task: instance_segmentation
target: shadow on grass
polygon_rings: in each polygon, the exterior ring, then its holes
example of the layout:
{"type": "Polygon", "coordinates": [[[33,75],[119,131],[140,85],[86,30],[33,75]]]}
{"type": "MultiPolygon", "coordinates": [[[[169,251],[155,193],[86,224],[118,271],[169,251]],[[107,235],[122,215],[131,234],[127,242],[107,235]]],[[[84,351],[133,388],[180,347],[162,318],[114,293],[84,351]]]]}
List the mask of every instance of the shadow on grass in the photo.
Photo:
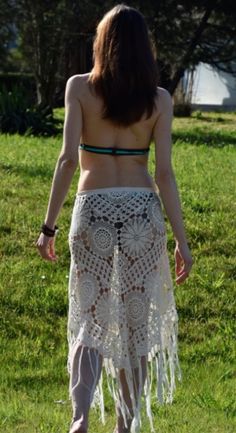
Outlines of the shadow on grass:
{"type": "Polygon", "coordinates": [[[47,166],[35,166],[19,165],[7,163],[0,162],[0,170],[4,170],[7,174],[12,174],[10,173],[24,175],[31,177],[41,177],[51,179],[53,174],[53,169],[52,169],[47,166]]]}
{"type": "Polygon", "coordinates": [[[192,119],[210,123],[233,123],[234,121],[233,119],[225,118],[224,118],[220,116],[214,117],[200,114],[196,114],[196,113],[192,115],[191,118],[192,119]]]}
{"type": "MultiPolygon", "coordinates": [[[[24,374],[22,369],[21,373],[16,377],[12,378],[11,383],[12,388],[15,389],[19,389],[19,387],[26,390],[30,389],[31,391],[36,390],[40,387],[44,386],[48,386],[51,384],[55,384],[55,382],[59,382],[59,380],[57,376],[53,374],[53,371],[45,373],[46,372],[39,372],[35,375],[35,371],[27,371],[27,362],[24,363],[26,364],[21,366],[26,370],[24,374]]],[[[35,365],[35,369],[36,371],[36,367],[35,365]]]]}
{"type": "Polygon", "coordinates": [[[222,148],[222,147],[230,145],[236,145],[236,134],[224,132],[205,131],[201,129],[192,129],[191,131],[187,131],[181,130],[177,132],[173,132],[172,136],[173,138],[173,142],[181,141],[182,142],[186,142],[190,144],[197,145],[206,145],[210,147],[222,148]]]}

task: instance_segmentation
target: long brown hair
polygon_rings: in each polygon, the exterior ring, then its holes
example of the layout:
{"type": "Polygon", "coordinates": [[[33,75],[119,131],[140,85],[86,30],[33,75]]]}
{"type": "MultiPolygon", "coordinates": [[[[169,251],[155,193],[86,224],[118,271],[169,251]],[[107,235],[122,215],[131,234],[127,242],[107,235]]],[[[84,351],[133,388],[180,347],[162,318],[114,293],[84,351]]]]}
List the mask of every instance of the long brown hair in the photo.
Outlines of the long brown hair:
{"type": "Polygon", "coordinates": [[[146,24],[141,13],[135,9],[122,4],[116,6],[107,13],[100,22],[98,26],[93,48],[94,66],[89,80],[97,95],[101,97],[104,103],[103,118],[109,119],[116,124],[123,126],[127,126],[138,121],[145,113],[147,118],[150,117],[155,106],[155,98],[157,94],[157,74],[156,65],[151,42],[146,24]]]}

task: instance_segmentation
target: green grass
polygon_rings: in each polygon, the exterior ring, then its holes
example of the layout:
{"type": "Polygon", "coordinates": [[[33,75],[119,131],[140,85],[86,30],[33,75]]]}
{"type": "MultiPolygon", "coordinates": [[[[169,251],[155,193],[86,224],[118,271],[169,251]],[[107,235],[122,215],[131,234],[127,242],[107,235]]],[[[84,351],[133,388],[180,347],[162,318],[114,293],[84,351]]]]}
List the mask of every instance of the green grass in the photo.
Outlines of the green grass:
{"type": "MultiPolygon", "coordinates": [[[[236,210],[235,187],[236,159],[236,114],[206,114],[186,119],[175,119],[174,124],[173,162],[180,192],[187,234],[195,262],[191,276],[183,286],[175,287],[175,295],[179,318],[179,355],[184,380],[178,383],[173,405],[160,406],[153,404],[157,433],[232,433],[236,431],[235,376],[235,317],[236,237],[235,218],[236,210]]],[[[58,264],[51,264],[40,259],[34,245],[40,226],[45,214],[54,166],[61,146],[61,137],[51,138],[39,138],[2,135],[0,139],[0,256],[1,338],[0,409],[0,431],[6,433],[66,433],[70,422],[71,410],[68,394],[68,378],[66,369],[67,349],[66,333],[67,319],[67,291],[70,256],[67,241],[70,219],[79,173],[75,175],[65,203],[58,221],[61,230],[57,242],[58,264]]],[[[106,391],[106,427],[98,421],[99,413],[93,408],[90,418],[91,433],[109,433],[113,431],[115,420],[113,404],[106,391]]],[[[174,245],[172,235],[168,224],[168,244],[171,266],[174,271],[173,251],[174,245]]],[[[150,431],[145,414],[142,433],[150,431]]],[[[152,151],[150,161],[150,172],[154,172],[154,156],[152,151]]],[[[62,115],[60,109],[57,114],[62,115]]]]}

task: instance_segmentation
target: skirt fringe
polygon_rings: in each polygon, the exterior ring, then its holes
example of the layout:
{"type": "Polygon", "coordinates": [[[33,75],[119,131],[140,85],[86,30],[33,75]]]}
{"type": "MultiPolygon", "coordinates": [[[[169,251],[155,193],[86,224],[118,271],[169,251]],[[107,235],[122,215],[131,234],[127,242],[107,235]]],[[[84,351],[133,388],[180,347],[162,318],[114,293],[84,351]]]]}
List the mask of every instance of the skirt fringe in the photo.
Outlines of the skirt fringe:
{"type": "Polygon", "coordinates": [[[182,376],[178,358],[178,317],[176,309],[167,251],[166,230],[159,197],[157,193],[147,188],[123,188],[118,188],[82,193],[76,196],[69,236],[71,260],[69,291],[68,344],[69,342],[68,369],[70,376],[69,393],[73,402],[74,420],[78,419],[81,404],[85,412],[91,404],[100,406],[101,420],[105,423],[104,396],[104,374],[106,379],[108,390],[114,402],[118,416],[122,416],[127,429],[131,426],[131,433],[138,433],[141,425],[141,405],[144,400],[152,432],[154,430],[152,405],[155,401],[161,404],[172,403],[176,384],[176,376],[180,381],[182,376]]]}
{"type": "MultiPolygon", "coordinates": [[[[75,355],[79,347],[82,348],[78,364],[78,374],[80,372],[83,349],[87,347],[90,370],[93,378],[93,387],[87,387],[90,397],[90,404],[94,407],[100,407],[100,418],[102,423],[105,424],[104,387],[104,373],[106,377],[106,381],[109,393],[113,400],[116,410],[122,414],[127,429],[130,418],[134,418],[131,425],[131,433],[139,433],[142,424],[140,415],[141,411],[142,393],[146,409],[146,413],[150,423],[151,431],[154,432],[153,415],[151,405],[156,403],[161,405],[166,404],[172,404],[175,390],[176,390],[176,378],[180,381],[183,379],[178,357],[178,323],[176,320],[169,334],[167,344],[165,347],[155,345],[147,355],[147,372],[144,384],[142,378],[142,363],[140,358],[138,366],[134,368],[124,369],[125,378],[127,383],[132,403],[132,414],[126,403],[122,393],[122,384],[120,378],[120,369],[115,366],[112,359],[103,358],[103,353],[91,347],[85,346],[85,342],[78,340],[71,346],[73,346],[68,367],[69,372],[71,373],[70,365],[73,365],[75,355]],[[134,376],[138,369],[138,381],[139,387],[135,390],[134,376]],[[103,360],[103,370],[100,371],[100,379],[99,376],[99,358],[103,360]],[[90,354],[95,354],[95,363],[90,354]]],[[[77,384],[73,385],[71,381],[73,376],[70,374],[69,395],[72,399],[73,390],[77,384]]],[[[78,381],[83,379],[78,375],[78,381]]]]}

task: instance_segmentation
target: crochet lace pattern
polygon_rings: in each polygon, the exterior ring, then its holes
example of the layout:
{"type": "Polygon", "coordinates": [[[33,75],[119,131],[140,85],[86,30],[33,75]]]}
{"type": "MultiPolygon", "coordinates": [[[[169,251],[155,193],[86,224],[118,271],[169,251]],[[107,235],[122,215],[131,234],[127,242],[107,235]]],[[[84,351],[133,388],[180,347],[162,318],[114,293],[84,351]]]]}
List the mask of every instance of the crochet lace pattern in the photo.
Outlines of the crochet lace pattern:
{"type": "Polygon", "coordinates": [[[75,198],[69,235],[69,244],[71,256],[69,287],[68,342],[69,343],[68,368],[70,375],[70,396],[76,401],[76,388],[81,382],[89,396],[89,403],[100,404],[102,421],[104,422],[103,376],[105,372],[109,391],[114,400],[117,409],[122,414],[127,426],[129,418],[133,418],[131,431],[136,433],[140,430],[141,419],[140,415],[141,403],[144,399],[152,431],[153,427],[151,404],[155,395],[159,404],[172,403],[175,386],[175,375],[181,381],[181,371],[178,359],[177,337],[178,333],[178,320],[167,252],[166,230],[159,194],[150,188],[130,188],[110,188],[78,193],[75,198]],[[123,397],[120,373],[123,369],[132,402],[132,411],[123,397]],[[90,371],[90,381],[83,377],[82,368],[84,348],[88,348],[86,354],[90,371]]]}

